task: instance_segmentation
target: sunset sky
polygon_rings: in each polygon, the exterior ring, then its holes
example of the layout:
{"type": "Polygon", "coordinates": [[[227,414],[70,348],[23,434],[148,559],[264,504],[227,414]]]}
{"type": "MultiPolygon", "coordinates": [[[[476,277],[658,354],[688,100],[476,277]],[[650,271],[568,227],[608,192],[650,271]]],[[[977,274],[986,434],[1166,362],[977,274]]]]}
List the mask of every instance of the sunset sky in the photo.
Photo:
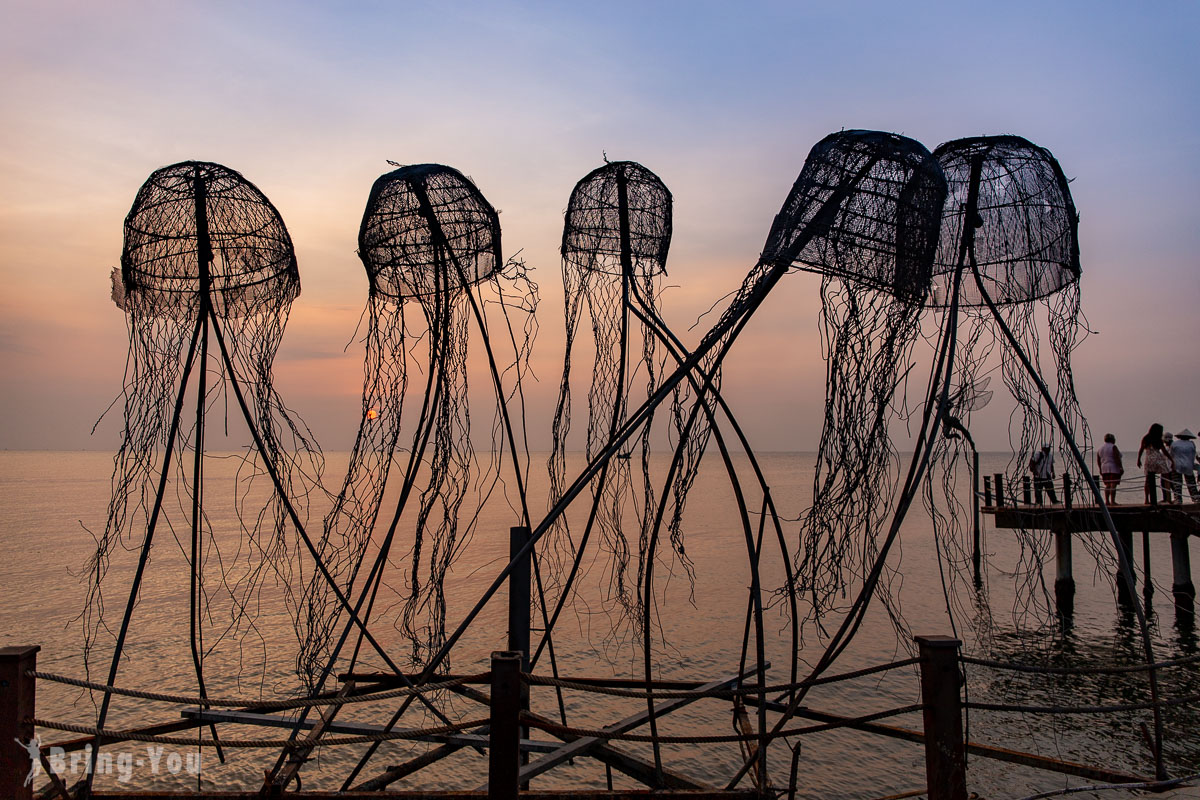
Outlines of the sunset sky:
{"type": "MultiPolygon", "coordinates": [[[[558,248],[566,202],[574,182],[608,158],[638,160],[661,177],[676,198],[665,315],[689,344],[703,332],[687,328],[745,276],[811,146],[832,130],[863,127],[903,133],[932,148],[949,138],[1016,133],[1052,150],[1068,175],[1081,218],[1084,310],[1094,331],[1076,354],[1078,391],[1095,432],[1113,431],[1128,452],[1151,421],[1200,430],[1200,56],[1200,3],[661,2],[545,3],[66,2],[0,0],[0,286],[0,449],[113,449],[121,426],[111,414],[92,436],[92,425],[119,392],[128,345],[123,315],[109,300],[109,271],[119,262],[123,221],[138,187],[155,168],[186,159],[217,161],[242,172],[278,206],[295,242],[302,284],[276,366],[279,390],[330,450],[349,448],[358,420],[363,350],[351,340],[366,299],[367,279],[355,254],[358,225],[372,181],[394,162],[445,162],[470,176],[501,214],[505,255],[521,250],[542,290],[541,328],[534,366],[540,382],[530,388],[531,446],[545,447],[562,350],[562,306],[558,248]]],[[[752,440],[768,450],[816,448],[825,375],[817,341],[818,278],[790,275],[737,345],[725,384],[752,440]]],[[[1008,408],[989,408],[980,436],[983,448],[1004,449],[1008,408]]]]}

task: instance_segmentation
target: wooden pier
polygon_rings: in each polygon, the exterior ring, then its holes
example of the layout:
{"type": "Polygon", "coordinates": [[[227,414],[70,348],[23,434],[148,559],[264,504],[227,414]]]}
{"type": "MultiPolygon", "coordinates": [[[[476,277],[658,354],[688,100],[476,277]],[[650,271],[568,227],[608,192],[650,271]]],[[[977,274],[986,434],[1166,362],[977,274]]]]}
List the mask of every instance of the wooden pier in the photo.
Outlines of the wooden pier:
{"type": "MultiPolygon", "coordinates": [[[[992,516],[995,528],[1047,531],[1055,537],[1055,593],[1059,612],[1069,616],[1073,611],[1074,585],[1072,557],[1072,535],[1087,533],[1107,533],[1109,529],[1102,509],[1098,505],[1073,503],[1070,476],[1063,475],[1061,504],[1042,504],[1042,493],[1031,494],[1028,478],[1023,483],[1022,503],[1015,503],[1015,497],[1005,495],[1003,475],[985,477],[981,514],[992,516]]],[[[1172,589],[1177,614],[1193,618],[1196,591],[1191,574],[1189,536],[1200,536],[1200,504],[1151,504],[1117,504],[1107,508],[1121,543],[1120,559],[1129,565],[1130,574],[1135,575],[1133,568],[1134,533],[1141,533],[1143,556],[1143,594],[1152,595],[1150,552],[1151,533],[1169,535],[1172,558],[1172,589]]],[[[1130,601],[1128,585],[1117,574],[1118,597],[1124,602],[1130,601]]],[[[1157,501],[1156,492],[1151,492],[1151,501],[1157,501]]]]}

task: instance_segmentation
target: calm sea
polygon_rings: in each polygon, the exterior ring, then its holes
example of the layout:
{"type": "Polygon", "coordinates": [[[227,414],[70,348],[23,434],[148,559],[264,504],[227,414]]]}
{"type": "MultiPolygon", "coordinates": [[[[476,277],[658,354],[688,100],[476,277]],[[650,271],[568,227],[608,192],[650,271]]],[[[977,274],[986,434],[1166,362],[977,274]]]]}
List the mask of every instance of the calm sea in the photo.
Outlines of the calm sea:
{"type": "MultiPolygon", "coordinates": [[[[89,452],[0,452],[0,644],[39,644],[39,669],[75,676],[84,674],[81,571],[104,524],[111,483],[112,455],[89,452]]],[[[1076,547],[1076,619],[1067,632],[1041,628],[1021,598],[1031,585],[1019,566],[1031,556],[1012,534],[985,526],[986,594],[978,597],[951,586],[959,612],[952,627],[929,518],[919,506],[911,512],[893,561],[903,618],[913,633],[959,634],[972,654],[1005,660],[1095,664],[1137,659],[1140,646],[1135,624],[1117,609],[1105,571],[1076,547]]],[[[680,569],[661,577],[659,676],[710,680],[734,672],[740,655],[749,575],[745,542],[720,461],[709,458],[691,495],[685,524],[687,552],[696,565],[694,586],[680,569]]],[[[205,551],[210,605],[204,618],[204,672],[209,694],[274,697],[298,692],[294,663],[297,646],[289,603],[304,576],[265,573],[248,613],[234,615],[229,592],[216,577],[219,563],[236,583],[260,563],[232,513],[237,457],[206,458],[206,500],[213,536],[205,551]]],[[[188,643],[187,497],[174,492],[151,560],[118,680],[121,685],[192,694],[197,686],[188,643]]],[[[1048,718],[1018,713],[974,712],[969,719],[972,740],[1148,775],[1149,756],[1138,725],[1151,719],[1145,712],[1048,718]]],[[[873,798],[923,786],[923,751],[916,745],[844,730],[800,738],[798,797],[873,798]]],[[[561,620],[555,639],[558,667],[564,675],[638,675],[639,653],[608,599],[605,558],[591,562],[575,608],[561,620]]],[[[1144,679],[1107,676],[1048,678],[972,667],[967,671],[970,699],[1005,703],[1085,705],[1131,702],[1147,697],[1144,679]]],[[[147,788],[256,788],[274,760],[273,751],[227,749],[224,765],[206,748],[199,775],[152,765],[146,744],[127,749],[142,763],[98,779],[101,785],[147,788]]],[[[447,619],[456,624],[505,562],[513,511],[498,496],[486,506],[449,579],[447,619]]],[[[841,714],[867,713],[920,702],[916,672],[909,667],[872,678],[818,688],[807,697],[809,707],[841,714]]],[[[1194,654],[1198,648],[1192,630],[1178,627],[1171,607],[1169,547],[1156,536],[1150,566],[1156,583],[1151,619],[1158,658],[1194,654]]],[[[984,797],[1017,797],[1070,785],[1060,776],[972,757],[969,787],[984,797]]],[[[905,658],[911,646],[877,605],[832,673],[905,658]]],[[[782,515],[795,519],[807,506],[813,475],[813,454],[787,453],[760,457],[782,515]]],[[[505,648],[505,593],[501,592],[455,649],[452,666],[455,672],[485,670],[490,651],[505,648]]],[[[667,767],[715,784],[742,763],[736,745],[665,746],[667,767]]],[[[394,787],[474,788],[486,780],[486,760],[465,749],[394,787]]],[[[1194,705],[1169,712],[1167,758],[1176,774],[1200,765],[1200,709],[1194,705]]],[[[734,727],[728,702],[702,701],[661,720],[663,734],[726,734],[734,727]]],[[[39,717],[94,725],[96,705],[89,693],[42,681],[37,700],[39,717]]],[[[566,712],[573,725],[599,726],[645,709],[639,700],[569,693],[566,712]]],[[[364,747],[324,747],[302,773],[305,789],[336,788],[364,747]]],[[[396,658],[407,652],[394,626],[403,577],[394,572],[374,617],[374,633],[396,658]]],[[[788,619],[775,607],[767,612],[768,682],[787,681],[788,619]]],[[[604,786],[604,767],[580,758],[535,781],[535,788],[604,786]]],[[[106,621],[118,626],[135,552],[121,549],[104,584],[106,621]]],[[[178,708],[117,698],[107,724],[122,727],[172,719],[178,708]]],[[[1163,671],[1164,695],[1177,696],[1200,692],[1200,669],[1194,666],[1163,671]]],[[[366,777],[431,747],[390,742],[374,757],[366,777]]],[[[545,455],[532,457],[530,497],[535,514],[546,498],[545,455]]],[[[382,722],[394,707],[360,705],[344,709],[338,721],[382,722]]],[[[793,753],[775,745],[768,763],[775,784],[785,784],[793,753]]],[[[326,454],[326,480],[332,487],[345,472],[347,454],[326,454]]],[[[104,678],[112,636],[100,640],[92,661],[94,678],[104,678]]],[[[554,717],[558,712],[551,690],[534,689],[533,708],[554,717]]],[[[800,655],[811,662],[822,652],[818,631],[809,628],[800,655]]],[[[984,454],[984,473],[1003,471],[1009,454],[984,454]]],[[[463,718],[485,714],[462,698],[445,699],[463,718]]],[[[778,556],[767,553],[764,568],[765,582],[779,582],[778,556]]],[[[244,728],[237,737],[282,738],[280,729],[244,728]]],[[[920,728],[919,715],[890,719],[891,724],[920,728]]],[[[382,662],[365,650],[360,669],[378,668],[382,662]]],[[[624,742],[622,748],[650,757],[648,746],[624,742]]],[[[326,507],[314,497],[311,517],[319,521],[326,507]]],[[[415,713],[406,726],[431,724],[431,719],[415,713]]],[[[617,773],[616,787],[636,785],[617,773]]],[[[46,741],[69,735],[43,731],[46,741]]],[[[545,658],[536,671],[550,672],[545,658]]]]}

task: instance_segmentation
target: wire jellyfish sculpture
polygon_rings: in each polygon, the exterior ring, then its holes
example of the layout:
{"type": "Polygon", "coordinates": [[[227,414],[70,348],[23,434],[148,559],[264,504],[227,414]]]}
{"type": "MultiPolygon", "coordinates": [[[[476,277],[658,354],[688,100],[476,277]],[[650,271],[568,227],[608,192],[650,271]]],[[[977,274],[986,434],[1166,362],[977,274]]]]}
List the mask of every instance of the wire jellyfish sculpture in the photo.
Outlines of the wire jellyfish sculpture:
{"type": "MultiPolygon", "coordinates": [[[[562,267],[565,297],[566,348],[560,388],[552,428],[552,450],[548,466],[551,485],[551,506],[561,497],[566,483],[566,451],[571,422],[571,373],[575,342],[585,315],[591,324],[594,355],[587,397],[588,410],[585,455],[589,460],[603,449],[629,413],[630,400],[653,395],[665,367],[666,354],[659,340],[664,337],[658,303],[672,232],[672,196],[659,177],[640,164],[628,161],[608,162],[582,178],[573,189],[566,212],[562,244],[562,267]]],[[[565,518],[560,518],[544,551],[553,558],[556,576],[567,571],[555,615],[569,597],[593,529],[598,532],[602,550],[607,553],[607,583],[612,600],[632,619],[640,620],[641,587],[649,531],[654,519],[657,493],[651,469],[652,412],[632,443],[618,457],[607,461],[591,487],[592,502],[578,543],[573,541],[565,518]],[[637,554],[637,577],[630,577],[630,560],[637,554]],[[637,530],[638,540],[631,546],[626,530],[637,530]],[[630,505],[635,522],[628,520],[630,505]]],[[[693,569],[683,544],[681,520],[684,501],[700,462],[690,458],[676,478],[670,533],[672,551],[690,577],[693,569]]],[[[676,392],[672,406],[678,421],[682,397],[676,392]]]]}
{"type": "MultiPolygon", "coordinates": [[[[844,295],[850,303],[861,302],[855,292],[878,291],[894,300],[880,301],[878,313],[848,311],[837,335],[843,339],[866,336],[868,328],[893,339],[869,365],[883,375],[870,388],[875,415],[882,415],[896,384],[896,375],[914,338],[921,299],[928,290],[945,186],[940,168],[926,149],[914,140],[881,132],[853,130],[832,134],[815,145],[770,231],[764,251],[720,319],[685,364],[696,399],[682,423],[671,470],[680,467],[692,437],[709,435],[712,403],[721,402],[714,386],[720,365],[740,331],[776,283],[792,268],[816,271],[846,283],[844,295]],[[888,304],[914,306],[887,314],[888,304]]],[[[821,587],[816,578],[820,570],[846,570],[845,554],[809,538],[781,590],[792,604],[794,654],[798,648],[796,596],[815,597],[821,587]]],[[[747,501],[736,478],[733,482],[751,568],[750,604],[746,640],[754,642],[754,657],[760,666],[766,657],[762,589],[758,567],[764,530],[755,531],[749,519],[747,501]]],[[[653,556],[662,522],[660,517],[651,533],[643,598],[644,615],[651,607],[653,556]]],[[[875,564],[873,545],[864,541],[858,566],[860,576],[875,564]]],[[[651,675],[649,624],[643,621],[644,665],[647,678],[651,675]]],[[[834,463],[836,467],[874,475],[874,465],[834,463]]],[[[779,524],[764,483],[763,516],[779,524]]],[[[757,759],[758,779],[765,782],[765,755],[757,759]]],[[[820,616],[828,607],[813,600],[813,615],[820,616]]],[[[765,737],[766,719],[760,704],[759,728],[765,737]]],[[[832,424],[841,424],[842,407],[837,405],[832,424]]],[[[852,360],[854,349],[849,347],[837,357],[852,360]]],[[[787,562],[787,549],[779,530],[780,548],[787,562]]],[[[846,388],[843,402],[850,404],[852,387],[846,388]]],[[[832,664],[832,657],[818,665],[817,672],[832,664]]],[[[835,365],[849,376],[851,365],[835,365]]],[[[756,761],[748,759],[742,774],[756,761]]],[[[758,750],[765,754],[766,738],[758,750]]]]}
{"type": "MultiPolygon", "coordinates": [[[[471,181],[456,170],[439,164],[403,166],[378,178],[372,188],[359,232],[359,252],[370,281],[361,423],[344,483],[327,518],[319,554],[346,595],[358,588],[357,611],[365,605],[364,618],[371,616],[405,511],[413,507],[403,590],[394,624],[409,644],[412,663],[422,664],[445,643],[446,572],[473,535],[483,501],[497,487],[505,451],[512,455],[520,517],[529,519],[525,507],[523,426],[515,430],[507,406],[515,397],[524,415],[520,387],[532,345],[536,286],[527,278],[522,262],[501,260],[499,215],[471,181]],[[467,354],[472,328],[482,341],[493,389],[494,411],[490,460],[481,464],[471,440],[467,354]],[[423,372],[424,392],[416,414],[404,406],[414,364],[423,372]],[[501,371],[494,357],[493,342],[498,339],[513,347],[513,361],[501,371]],[[384,490],[395,470],[399,472],[396,507],[383,509],[384,490]],[[496,305],[502,317],[498,335],[489,324],[486,305],[496,305]],[[385,530],[373,560],[369,559],[372,531],[385,530]],[[409,425],[412,442],[400,449],[400,434],[409,425]],[[514,330],[512,314],[524,319],[514,330]],[[358,573],[372,563],[365,578],[358,573]],[[510,372],[512,386],[503,385],[510,372]]],[[[340,610],[328,587],[314,579],[305,595],[306,624],[303,628],[298,670],[313,686],[320,686],[340,653],[350,628],[335,636],[340,610]]]]}
{"type": "MultiPolygon", "coordinates": [[[[802,515],[796,565],[797,588],[810,604],[809,617],[818,620],[832,610],[852,579],[866,576],[878,554],[876,537],[893,499],[899,463],[888,429],[905,404],[896,397],[913,365],[913,350],[920,333],[920,317],[931,286],[933,256],[937,234],[924,224],[930,208],[939,208],[945,187],[931,164],[925,162],[920,181],[898,172],[859,192],[842,211],[834,230],[801,253],[798,268],[821,274],[821,340],[826,369],[825,411],[814,475],[812,506],[802,515]],[[880,227],[888,228],[888,237],[878,237],[880,227]]],[[[814,193],[829,192],[843,181],[862,150],[877,143],[856,142],[841,160],[832,159],[793,189],[798,204],[814,193]]],[[[923,159],[919,150],[907,156],[923,159]]]]}
{"type": "MultiPolygon", "coordinates": [[[[1087,327],[1080,324],[1078,218],[1066,178],[1051,152],[1015,135],[959,139],[940,145],[934,152],[945,173],[950,192],[945,209],[931,304],[943,308],[938,359],[926,404],[926,415],[935,417],[927,439],[921,441],[941,478],[929,477],[924,492],[927,506],[947,502],[948,514],[934,514],[935,534],[944,575],[951,579],[966,572],[967,549],[962,540],[957,501],[952,497],[957,463],[965,445],[972,448],[969,432],[970,417],[987,385],[979,370],[993,347],[1000,347],[1002,381],[1017,403],[1020,428],[1009,475],[1018,477],[1025,455],[1037,451],[1043,442],[1059,441],[1066,454],[1066,467],[1091,493],[1109,529],[1114,557],[1091,545],[1096,557],[1120,563],[1119,589],[1138,615],[1152,698],[1158,698],[1157,674],[1146,616],[1133,591],[1133,576],[1118,534],[1082,452],[1090,448],[1090,435],[1075,392],[1070,356],[1087,327]],[[1051,368],[1042,367],[1037,308],[1042,305],[1049,330],[1051,368]]],[[[1048,538],[1022,533],[1021,597],[1047,598],[1040,571],[1048,538]]],[[[1154,706],[1156,770],[1162,776],[1162,710],[1154,706]]],[[[1017,608],[1020,614],[1040,617],[1036,610],[1017,608]]],[[[947,608],[953,623],[956,610],[947,608]]]]}
{"type": "MultiPolygon", "coordinates": [[[[947,379],[946,435],[931,442],[936,451],[924,495],[949,577],[974,573],[977,584],[983,579],[961,525],[965,510],[958,498],[958,465],[975,455],[969,432],[971,413],[981,407],[979,398],[991,377],[981,374],[996,348],[999,332],[985,297],[998,309],[998,314],[1032,362],[1028,371],[1013,348],[999,347],[1002,383],[1018,405],[1010,420],[1010,440],[1014,453],[1008,469],[1009,486],[1017,486],[1028,457],[1046,443],[1070,440],[1090,450],[1090,435],[1075,390],[1070,356],[1087,331],[1080,316],[1078,218],[1065,175],[1053,155],[1023,138],[1009,135],[961,139],[942,144],[935,152],[947,177],[950,193],[944,215],[931,306],[942,309],[941,331],[954,325],[958,335],[947,379]],[[1053,402],[1067,427],[1060,432],[1036,381],[1053,384],[1053,402]],[[1041,319],[1049,330],[1050,364],[1042,366],[1041,319]]],[[[1016,595],[1035,607],[1021,610],[1019,616],[1043,620],[1050,605],[1040,579],[1047,538],[1030,532],[1018,532],[1024,560],[1016,575],[1025,584],[1016,595]]],[[[1084,481],[1077,465],[1069,457],[1063,467],[1082,485],[1084,481]]]]}
{"type": "MultiPolygon", "coordinates": [[[[140,188],[125,222],[121,267],[113,272],[113,301],[125,312],[131,338],[124,382],[124,423],[121,445],[115,457],[107,522],[87,566],[88,590],[83,616],[86,663],[104,635],[115,636],[106,683],[114,686],[156,536],[165,527],[184,553],[190,578],[188,642],[201,698],[206,694],[203,659],[225,639],[239,637],[255,625],[256,594],[269,574],[285,589],[300,579],[296,531],[302,529],[308,497],[319,480],[323,457],[306,426],[289,412],[273,385],[272,368],[291,304],[301,291],[292,241],[278,212],[260,190],[236,171],[212,162],[187,161],[156,170],[140,188]],[[236,513],[243,533],[238,555],[221,554],[204,504],[206,423],[209,410],[231,389],[254,442],[239,466],[236,513]],[[104,579],[119,549],[139,554],[128,597],[115,635],[105,612],[104,579]],[[271,482],[266,493],[253,487],[266,474],[271,482]],[[215,614],[209,605],[224,602],[227,614],[215,614]],[[194,398],[194,412],[186,408],[189,390],[194,398]]],[[[113,695],[105,691],[97,725],[103,727],[113,695]]],[[[299,612],[289,590],[284,600],[293,616],[299,612]]]]}

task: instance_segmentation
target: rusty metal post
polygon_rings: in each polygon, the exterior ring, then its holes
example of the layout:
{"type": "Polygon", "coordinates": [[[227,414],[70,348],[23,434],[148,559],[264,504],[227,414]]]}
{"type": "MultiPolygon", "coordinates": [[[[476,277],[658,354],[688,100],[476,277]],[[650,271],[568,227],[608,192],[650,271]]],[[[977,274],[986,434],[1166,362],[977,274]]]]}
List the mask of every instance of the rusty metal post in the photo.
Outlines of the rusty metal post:
{"type": "Polygon", "coordinates": [[[495,651],[491,657],[491,713],[490,718],[488,792],[489,800],[513,800],[518,796],[520,744],[520,726],[519,719],[525,687],[521,679],[522,654],[514,651],[495,651]]]}
{"type": "Polygon", "coordinates": [[[41,647],[33,646],[12,646],[0,648],[0,797],[15,800],[31,800],[33,795],[32,781],[26,786],[26,779],[33,767],[33,762],[23,744],[34,741],[34,727],[32,721],[35,715],[35,679],[25,673],[36,670],[36,655],[41,647]]]}
{"type": "Polygon", "coordinates": [[[918,636],[914,638],[918,645],[921,662],[921,676],[928,799],[933,800],[966,800],[966,763],[962,721],[961,676],[959,665],[960,640],[947,636],[918,636]]]}

